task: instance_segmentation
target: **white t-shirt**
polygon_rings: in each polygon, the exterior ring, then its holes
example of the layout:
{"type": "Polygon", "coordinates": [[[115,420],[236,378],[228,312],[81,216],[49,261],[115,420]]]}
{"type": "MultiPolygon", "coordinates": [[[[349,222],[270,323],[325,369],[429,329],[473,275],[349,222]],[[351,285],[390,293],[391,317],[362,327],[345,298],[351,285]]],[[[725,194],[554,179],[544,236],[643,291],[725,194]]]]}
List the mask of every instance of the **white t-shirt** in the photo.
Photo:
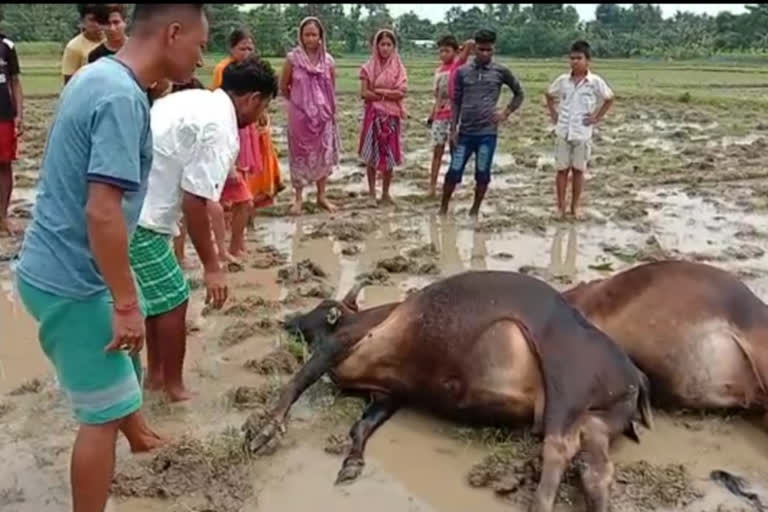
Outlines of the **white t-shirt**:
{"type": "Polygon", "coordinates": [[[182,215],[181,205],[184,191],[217,202],[220,198],[224,183],[239,153],[239,136],[235,108],[229,96],[221,89],[214,90],[190,89],[171,94],[156,101],[151,109],[151,126],[153,141],[153,160],[148,182],[148,189],[139,220],[139,226],[163,234],[178,236],[179,232],[178,223],[182,215]]]}
{"type": "Polygon", "coordinates": [[[587,141],[592,138],[593,126],[584,126],[583,121],[586,116],[595,112],[598,105],[604,101],[613,97],[613,92],[601,77],[588,71],[587,76],[577,84],[571,78],[571,73],[565,73],[561,75],[549,86],[548,93],[559,100],[559,107],[558,120],[555,130],[557,136],[569,141],[587,141]]]}

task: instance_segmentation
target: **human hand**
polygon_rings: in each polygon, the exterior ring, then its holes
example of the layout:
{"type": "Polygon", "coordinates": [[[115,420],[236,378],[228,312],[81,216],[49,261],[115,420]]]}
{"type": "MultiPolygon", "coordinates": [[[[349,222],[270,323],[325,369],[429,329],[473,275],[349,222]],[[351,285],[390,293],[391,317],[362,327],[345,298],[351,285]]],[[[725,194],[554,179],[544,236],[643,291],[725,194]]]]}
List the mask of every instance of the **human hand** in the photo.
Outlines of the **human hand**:
{"type": "Polygon", "coordinates": [[[589,114],[584,116],[583,123],[586,126],[590,126],[595,125],[600,121],[596,114],[589,114]]]}
{"type": "Polygon", "coordinates": [[[23,133],[23,121],[22,117],[18,116],[14,119],[14,124],[15,132],[17,137],[22,135],[23,133]]]}
{"type": "Polygon", "coordinates": [[[205,303],[212,305],[214,309],[221,309],[228,297],[228,290],[224,273],[219,269],[212,271],[204,271],[204,280],[206,288],[206,298],[205,303]]]}
{"type": "Polygon", "coordinates": [[[493,120],[496,124],[499,124],[504,122],[509,118],[509,114],[506,111],[502,110],[498,110],[494,113],[493,120]]]}
{"type": "Polygon", "coordinates": [[[143,316],[138,305],[138,301],[134,301],[131,305],[124,307],[115,304],[113,312],[113,338],[111,342],[105,349],[106,352],[111,352],[119,350],[128,350],[133,355],[138,354],[143,347],[145,336],[145,325],[143,316]]]}

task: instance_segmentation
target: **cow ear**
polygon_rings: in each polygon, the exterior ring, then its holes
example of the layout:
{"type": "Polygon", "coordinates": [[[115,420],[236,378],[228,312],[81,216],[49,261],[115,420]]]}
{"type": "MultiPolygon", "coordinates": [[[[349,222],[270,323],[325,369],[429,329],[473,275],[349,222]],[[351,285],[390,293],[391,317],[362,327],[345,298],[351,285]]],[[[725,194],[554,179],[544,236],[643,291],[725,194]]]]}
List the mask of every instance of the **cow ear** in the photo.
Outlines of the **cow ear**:
{"type": "Polygon", "coordinates": [[[362,289],[366,284],[366,282],[360,282],[353,286],[342,300],[342,303],[354,311],[358,311],[357,297],[362,289]]]}
{"type": "Polygon", "coordinates": [[[336,325],[342,314],[339,308],[333,306],[328,313],[326,319],[329,325],[334,326],[336,325]]]}

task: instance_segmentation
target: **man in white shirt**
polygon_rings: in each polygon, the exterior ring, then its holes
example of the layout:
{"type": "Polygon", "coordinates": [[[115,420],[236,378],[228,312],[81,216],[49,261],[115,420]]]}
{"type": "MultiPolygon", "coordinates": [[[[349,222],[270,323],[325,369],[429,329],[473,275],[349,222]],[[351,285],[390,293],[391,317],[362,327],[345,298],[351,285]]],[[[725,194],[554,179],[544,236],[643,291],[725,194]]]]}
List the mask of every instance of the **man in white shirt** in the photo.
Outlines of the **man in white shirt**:
{"type": "Polygon", "coordinates": [[[164,389],[171,401],[187,400],[192,396],[183,383],[182,373],[186,343],[186,312],[189,296],[188,284],[171,247],[171,239],[179,234],[178,224],[183,213],[189,235],[202,262],[207,293],[206,302],[219,309],[226,300],[228,291],[212,238],[207,207],[207,201],[218,201],[227,176],[233,168],[239,151],[238,129],[257,121],[277,91],[277,80],[269,63],[254,56],[226,67],[223,76],[222,86],[219,90],[192,89],[174,93],[157,100],[151,111],[151,125],[153,140],[153,158],[145,201],[142,208],[137,229],[130,243],[130,259],[145,306],[148,359],[148,373],[146,387],[153,390],[164,389]]]}
{"type": "Polygon", "coordinates": [[[572,195],[570,214],[576,217],[586,169],[590,160],[593,126],[601,121],[614,102],[614,94],[603,79],[589,70],[589,64],[591,60],[591,47],[586,41],[577,41],[571,46],[570,55],[571,72],[560,75],[550,86],[545,96],[551,119],[555,126],[556,141],[555,145],[557,205],[560,214],[564,219],[566,215],[566,193],[569,171],[573,172],[572,195]],[[559,102],[559,110],[555,109],[555,101],[559,102]]]}

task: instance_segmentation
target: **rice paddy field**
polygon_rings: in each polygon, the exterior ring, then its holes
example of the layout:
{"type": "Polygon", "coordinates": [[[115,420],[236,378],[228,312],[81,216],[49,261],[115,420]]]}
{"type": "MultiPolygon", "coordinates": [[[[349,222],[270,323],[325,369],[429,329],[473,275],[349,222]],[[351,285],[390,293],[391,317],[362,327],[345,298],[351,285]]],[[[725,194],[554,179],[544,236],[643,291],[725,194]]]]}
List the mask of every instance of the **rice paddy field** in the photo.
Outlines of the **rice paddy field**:
{"type": "MultiPolygon", "coordinates": [[[[249,255],[243,267],[230,270],[231,299],[221,312],[204,308],[200,269],[191,246],[186,249],[193,263],[187,274],[194,289],[188,321],[187,377],[199,396],[184,404],[170,404],[161,396],[145,395],[145,410],[153,426],[174,441],[159,453],[133,457],[121,439],[110,510],[122,512],[243,511],[293,512],[297,510],[447,512],[524,510],[532,492],[529,464],[538,442],[516,429],[476,429],[446,422],[409,410],[401,411],[372,436],[362,477],[348,486],[333,486],[349,428],[361,413],[363,400],[342,395],[329,382],[319,382],[295,405],[285,434],[268,453],[246,458],[238,449],[243,421],[268,409],[280,387],[305,357],[304,346],[286,337],[276,322],[290,312],[309,310],[323,298],[342,296],[359,278],[370,282],[359,297],[362,308],[397,300],[437,279],[470,269],[510,269],[538,276],[561,289],[648,261],[673,258],[707,262],[735,273],[765,301],[768,294],[768,65],[739,61],[673,62],[629,60],[596,60],[592,70],[603,76],[618,95],[613,109],[596,131],[592,166],[584,189],[582,221],[561,221],[554,216],[553,135],[542,97],[551,80],[568,69],[566,60],[516,60],[499,57],[522,82],[526,97],[522,110],[501,128],[491,187],[477,221],[467,215],[472,196],[471,175],[457,191],[448,218],[437,217],[438,202],[426,198],[431,151],[425,120],[431,107],[430,91],[435,58],[405,57],[409,74],[408,119],[404,125],[405,164],[396,170],[393,185],[394,207],[374,207],[366,198],[367,185],[356,155],[361,113],[357,75],[363,56],[337,59],[339,119],[344,155],[329,184],[330,199],[340,208],[336,214],[320,213],[310,200],[302,217],[288,217],[291,190],[281,193],[275,206],[259,211],[255,228],[248,233],[249,255]]],[[[37,342],[37,330],[13,291],[9,264],[22,239],[0,239],[0,452],[0,510],[11,512],[63,512],[69,510],[68,462],[76,425],[37,342]]],[[[617,467],[614,510],[723,511],[752,510],[751,502],[737,497],[709,478],[711,470],[725,469],[744,478],[758,495],[768,496],[768,444],[765,430],[750,416],[656,412],[656,429],[644,433],[640,445],[622,441],[612,448],[617,467]]],[[[21,226],[30,218],[45,140],[61,85],[57,59],[43,46],[20,46],[26,104],[26,126],[11,210],[21,226]]],[[[284,181],[289,182],[282,99],[269,106],[284,181]]],[[[556,510],[584,510],[574,481],[566,479],[556,510]]],[[[220,55],[209,55],[197,76],[207,85],[220,55]]],[[[269,59],[278,71],[282,60],[269,59]]]]}

